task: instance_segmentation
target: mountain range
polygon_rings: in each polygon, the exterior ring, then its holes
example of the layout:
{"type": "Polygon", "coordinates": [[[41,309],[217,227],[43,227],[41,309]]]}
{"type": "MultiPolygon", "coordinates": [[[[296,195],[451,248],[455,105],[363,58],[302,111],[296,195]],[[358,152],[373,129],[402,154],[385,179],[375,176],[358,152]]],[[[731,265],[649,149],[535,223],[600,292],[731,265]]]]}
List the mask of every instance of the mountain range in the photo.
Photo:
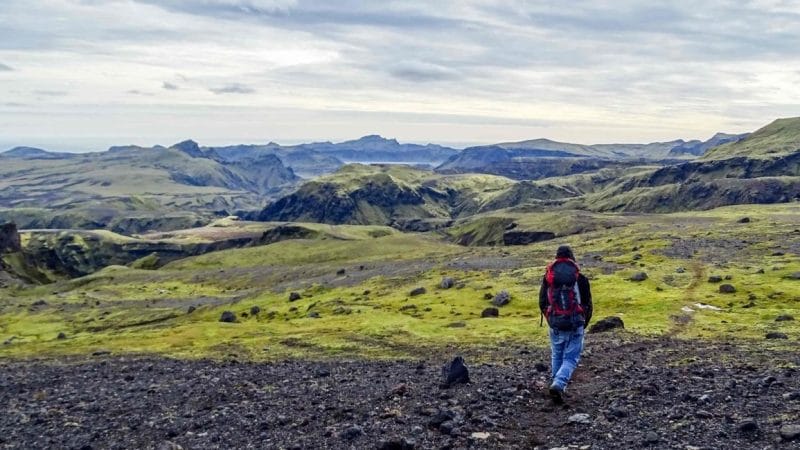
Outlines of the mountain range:
{"type": "Polygon", "coordinates": [[[375,135],[338,143],[322,142],[285,146],[276,143],[210,147],[188,140],[166,147],[114,146],[103,152],[73,154],[20,146],[0,154],[0,221],[14,221],[22,228],[103,228],[128,234],[150,230],[167,230],[199,225],[230,214],[263,220],[304,220],[331,223],[361,223],[391,225],[405,229],[429,229],[469,215],[518,206],[551,207],[561,205],[583,209],[637,211],[655,211],[705,207],[747,201],[777,201],[794,198],[794,177],[798,176],[795,156],[800,140],[800,119],[781,119],[749,135],[717,134],[705,142],[678,140],[645,144],[610,144],[582,145],[539,139],[457,149],[433,144],[404,144],[375,135]],[[706,197],[696,189],[716,193],[706,197]]]}

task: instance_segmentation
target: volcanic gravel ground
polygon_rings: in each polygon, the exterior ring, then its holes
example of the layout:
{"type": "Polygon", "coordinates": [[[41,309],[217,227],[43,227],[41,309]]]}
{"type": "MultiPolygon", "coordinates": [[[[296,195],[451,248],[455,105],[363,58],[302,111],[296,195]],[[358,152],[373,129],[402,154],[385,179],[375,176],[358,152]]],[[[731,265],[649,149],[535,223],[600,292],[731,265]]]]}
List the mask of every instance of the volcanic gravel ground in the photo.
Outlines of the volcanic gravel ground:
{"type": "Polygon", "coordinates": [[[262,364],[103,356],[92,358],[0,363],[0,448],[128,449],[333,448],[427,449],[432,448],[664,448],[691,449],[800,448],[800,378],[798,353],[746,350],[728,344],[665,339],[636,341],[628,334],[589,335],[586,352],[564,406],[554,406],[544,393],[549,370],[547,349],[503,347],[487,352],[468,351],[465,356],[473,382],[444,389],[439,386],[443,354],[430,355],[422,361],[288,361],[262,364]]]}

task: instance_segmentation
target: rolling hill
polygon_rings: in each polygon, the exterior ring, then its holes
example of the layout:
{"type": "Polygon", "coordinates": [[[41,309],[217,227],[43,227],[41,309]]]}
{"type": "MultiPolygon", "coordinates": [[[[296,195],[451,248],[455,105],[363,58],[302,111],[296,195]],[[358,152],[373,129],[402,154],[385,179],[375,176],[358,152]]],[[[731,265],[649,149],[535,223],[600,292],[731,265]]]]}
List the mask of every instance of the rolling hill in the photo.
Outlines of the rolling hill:
{"type": "Polygon", "coordinates": [[[192,141],[186,141],[167,148],[115,147],[106,152],[42,156],[41,151],[10,152],[0,155],[0,221],[14,221],[22,228],[104,228],[127,233],[151,229],[185,228],[203,223],[218,215],[227,215],[236,211],[260,209],[269,197],[278,195],[298,181],[298,177],[272,154],[234,162],[226,162],[210,157],[192,141]]]}

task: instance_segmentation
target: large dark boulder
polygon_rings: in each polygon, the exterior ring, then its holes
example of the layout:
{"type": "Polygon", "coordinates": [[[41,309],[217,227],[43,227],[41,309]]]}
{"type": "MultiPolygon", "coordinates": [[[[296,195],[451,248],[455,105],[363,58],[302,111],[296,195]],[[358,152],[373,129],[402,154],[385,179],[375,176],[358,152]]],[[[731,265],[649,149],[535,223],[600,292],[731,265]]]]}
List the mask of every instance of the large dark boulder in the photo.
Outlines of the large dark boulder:
{"type": "Polygon", "coordinates": [[[619,328],[624,329],[624,323],[621,318],[614,316],[610,316],[612,317],[607,317],[597,322],[589,328],[589,333],[595,333],[604,332],[619,328]]]}
{"type": "Polygon", "coordinates": [[[511,296],[509,292],[505,290],[503,290],[493,297],[492,303],[494,306],[499,307],[507,305],[511,300],[511,296]]]}
{"type": "Polygon", "coordinates": [[[230,311],[224,311],[221,315],[219,322],[232,323],[236,321],[236,317],[234,313],[230,311]]]}
{"type": "Polygon", "coordinates": [[[498,308],[493,307],[489,307],[484,309],[481,314],[482,319],[483,318],[492,318],[499,317],[499,312],[498,308]]]}
{"type": "Polygon", "coordinates": [[[465,364],[463,357],[457,355],[450,363],[446,364],[442,367],[442,382],[441,387],[446,388],[458,383],[469,383],[470,381],[468,368],[465,364]]]}

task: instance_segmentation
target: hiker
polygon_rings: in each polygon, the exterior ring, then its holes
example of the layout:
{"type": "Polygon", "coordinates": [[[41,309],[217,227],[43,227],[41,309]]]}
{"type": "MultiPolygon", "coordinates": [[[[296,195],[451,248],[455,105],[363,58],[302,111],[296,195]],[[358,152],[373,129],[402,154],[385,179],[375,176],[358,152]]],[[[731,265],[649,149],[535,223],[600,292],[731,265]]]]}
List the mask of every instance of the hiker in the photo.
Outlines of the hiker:
{"type": "Polygon", "coordinates": [[[555,403],[563,403],[563,394],[571,377],[579,362],[583,346],[585,328],[591,320],[593,307],[589,281],[581,272],[571,248],[566,245],[558,246],[555,260],[548,265],[541,286],[539,298],[539,306],[543,317],[547,319],[551,345],[552,379],[548,392],[555,403]]]}

